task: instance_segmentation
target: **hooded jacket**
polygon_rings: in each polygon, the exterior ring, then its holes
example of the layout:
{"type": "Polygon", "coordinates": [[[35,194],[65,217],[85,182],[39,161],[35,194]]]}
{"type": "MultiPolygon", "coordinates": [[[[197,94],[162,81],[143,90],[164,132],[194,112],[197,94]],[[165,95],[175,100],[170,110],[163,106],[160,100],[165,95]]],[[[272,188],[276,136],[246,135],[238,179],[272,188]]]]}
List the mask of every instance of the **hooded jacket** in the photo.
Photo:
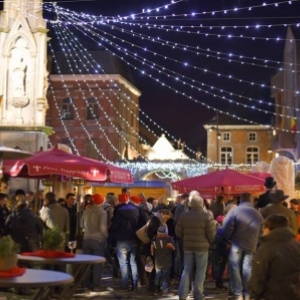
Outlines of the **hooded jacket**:
{"type": "Polygon", "coordinates": [[[139,211],[137,207],[130,203],[123,203],[118,205],[115,209],[110,228],[109,229],[109,233],[113,239],[117,241],[121,241],[136,240],[136,232],[139,228],[139,211]]]}
{"type": "Polygon", "coordinates": [[[107,237],[108,237],[107,228],[107,214],[102,207],[96,206],[94,205],[89,208],[86,208],[83,213],[81,221],[81,226],[84,230],[84,239],[89,239],[101,241],[106,241],[107,237]]]}
{"type": "Polygon", "coordinates": [[[273,230],[261,239],[261,245],[256,254],[253,261],[250,281],[249,282],[249,287],[251,295],[254,299],[277,300],[300,300],[300,243],[294,240],[293,233],[289,227],[282,227],[273,230]]]}

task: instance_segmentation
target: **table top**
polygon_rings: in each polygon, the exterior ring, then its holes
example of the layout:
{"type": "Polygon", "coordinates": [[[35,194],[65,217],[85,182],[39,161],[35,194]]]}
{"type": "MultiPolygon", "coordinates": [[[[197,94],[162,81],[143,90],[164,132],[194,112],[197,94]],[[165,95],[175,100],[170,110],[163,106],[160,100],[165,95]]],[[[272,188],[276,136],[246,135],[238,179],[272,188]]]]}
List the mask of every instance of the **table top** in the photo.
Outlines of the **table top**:
{"type": "Polygon", "coordinates": [[[26,271],[23,275],[14,277],[6,278],[0,278],[0,287],[39,287],[47,285],[48,286],[55,286],[69,284],[73,282],[74,278],[70,275],[65,273],[53,271],[33,269],[26,269],[26,271]]]}
{"type": "Polygon", "coordinates": [[[103,263],[107,260],[104,257],[100,256],[91,255],[83,254],[77,254],[73,257],[63,258],[55,257],[57,258],[47,258],[35,256],[30,256],[18,255],[18,260],[23,261],[29,261],[34,263],[49,264],[90,264],[103,263]]]}

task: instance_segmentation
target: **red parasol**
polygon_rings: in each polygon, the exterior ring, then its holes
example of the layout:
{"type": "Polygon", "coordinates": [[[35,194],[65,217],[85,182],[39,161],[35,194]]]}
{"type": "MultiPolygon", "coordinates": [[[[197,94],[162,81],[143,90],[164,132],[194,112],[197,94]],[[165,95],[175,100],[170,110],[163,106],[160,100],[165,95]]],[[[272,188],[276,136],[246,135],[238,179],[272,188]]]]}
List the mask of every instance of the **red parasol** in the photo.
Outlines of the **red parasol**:
{"type": "Polygon", "coordinates": [[[118,183],[129,183],[133,182],[131,171],[121,168],[99,161],[85,157],[71,154],[57,148],[53,148],[46,151],[39,151],[34,153],[33,156],[22,160],[17,160],[12,166],[12,161],[4,162],[4,173],[8,174],[12,177],[35,178],[46,178],[52,175],[58,175],[76,178],[82,178],[89,181],[94,181],[118,183]]]}
{"type": "Polygon", "coordinates": [[[254,193],[262,193],[265,191],[264,182],[263,178],[254,177],[240,172],[228,169],[213,172],[203,175],[178,181],[172,183],[172,188],[181,192],[188,192],[194,190],[196,190],[205,195],[214,195],[223,193],[232,195],[236,194],[240,194],[245,192],[254,193]]]}
{"type": "Polygon", "coordinates": [[[268,177],[272,177],[272,174],[265,172],[250,172],[246,174],[256,177],[258,177],[264,179],[268,177]]]}

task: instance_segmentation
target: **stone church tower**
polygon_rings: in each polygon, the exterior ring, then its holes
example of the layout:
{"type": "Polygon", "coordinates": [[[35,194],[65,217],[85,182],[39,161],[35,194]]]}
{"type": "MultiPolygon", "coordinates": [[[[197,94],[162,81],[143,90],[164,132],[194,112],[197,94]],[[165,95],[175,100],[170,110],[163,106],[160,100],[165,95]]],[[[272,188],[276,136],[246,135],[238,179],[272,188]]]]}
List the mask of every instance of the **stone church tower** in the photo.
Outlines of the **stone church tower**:
{"type": "Polygon", "coordinates": [[[42,15],[42,0],[4,0],[4,10],[0,14],[0,144],[33,152],[39,149],[40,147],[47,148],[47,134],[51,133],[51,128],[45,126],[45,116],[48,105],[46,97],[46,93],[48,86],[47,57],[47,32],[46,23],[42,15]]]}

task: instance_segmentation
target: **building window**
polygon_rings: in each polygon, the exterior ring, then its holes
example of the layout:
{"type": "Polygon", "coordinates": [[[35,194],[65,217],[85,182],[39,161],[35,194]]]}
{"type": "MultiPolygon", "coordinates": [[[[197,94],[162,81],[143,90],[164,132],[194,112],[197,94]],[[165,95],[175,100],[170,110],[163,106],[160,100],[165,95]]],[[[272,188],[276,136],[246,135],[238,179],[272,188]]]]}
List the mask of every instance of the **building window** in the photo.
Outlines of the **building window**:
{"type": "Polygon", "coordinates": [[[62,101],[62,111],[61,113],[62,119],[67,120],[73,120],[74,118],[74,111],[72,103],[73,100],[70,98],[64,98],[62,101]]]}
{"type": "Polygon", "coordinates": [[[221,164],[228,164],[226,165],[232,164],[233,157],[232,148],[230,147],[221,147],[221,164]]]}
{"type": "Polygon", "coordinates": [[[86,109],[86,119],[90,120],[94,119],[98,119],[99,117],[99,112],[98,108],[97,99],[93,97],[87,100],[88,104],[87,108],[86,109]]]}
{"type": "Polygon", "coordinates": [[[256,164],[259,160],[259,149],[256,147],[247,147],[246,152],[246,163],[249,164],[256,164]]]}
{"type": "Polygon", "coordinates": [[[223,133],[222,137],[223,135],[223,141],[226,142],[230,141],[231,137],[231,134],[228,132],[224,132],[226,133],[223,133]]]}
{"type": "Polygon", "coordinates": [[[248,140],[251,141],[257,141],[257,134],[254,132],[250,132],[248,135],[248,140]]]}

